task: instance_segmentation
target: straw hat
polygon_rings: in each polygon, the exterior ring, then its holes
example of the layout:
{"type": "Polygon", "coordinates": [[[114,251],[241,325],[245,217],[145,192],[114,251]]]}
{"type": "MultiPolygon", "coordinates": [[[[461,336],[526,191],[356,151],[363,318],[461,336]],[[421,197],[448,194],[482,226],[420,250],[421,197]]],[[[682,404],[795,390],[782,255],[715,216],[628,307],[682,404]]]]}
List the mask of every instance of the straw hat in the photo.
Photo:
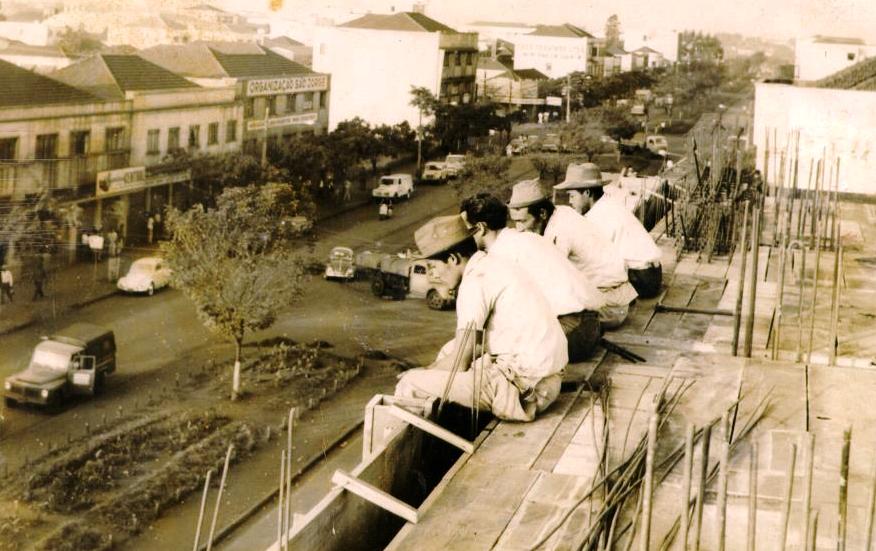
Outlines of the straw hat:
{"type": "Polygon", "coordinates": [[[580,164],[572,163],[567,168],[565,180],[561,183],[553,187],[558,190],[585,189],[600,187],[604,186],[608,182],[602,178],[602,174],[598,166],[593,163],[586,163],[580,164]]]}
{"type": "Polygon", "coordinates": [[[512,209],[524,208],[540,201],[547,197],[542,189],[538,179],[532,179],[530,180],[523,180],[515,184],[512,189],[512,194],[507,206],[512,209]]]}
{"type": "Polygon", "coordinates": [[[414,234],[415,243],[424,257],[432,257],[451,248],[471,236],[472,232],[459,214],[434,218],[416,230],[414,234]]]}

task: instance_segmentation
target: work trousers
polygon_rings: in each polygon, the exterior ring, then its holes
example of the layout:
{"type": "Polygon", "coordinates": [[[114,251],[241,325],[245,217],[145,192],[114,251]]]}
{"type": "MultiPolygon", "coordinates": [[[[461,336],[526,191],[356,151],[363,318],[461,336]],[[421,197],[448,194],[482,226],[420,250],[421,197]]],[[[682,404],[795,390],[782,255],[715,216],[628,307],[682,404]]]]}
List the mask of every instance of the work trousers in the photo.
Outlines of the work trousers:
{"type": "Polygon", "coordinates": [[[486,355],[473,361],[468,370],[456,372],[447,390],[448,383],[452,372],[448,370],[421,368],[411,369],[402,375],[395,389],[395,396],[422,399],[433,397],[442,398],[446,388],[448,401],[467,407],[491,412],[500,419],[514,421],[531,421],[558,397],[562,380],[560,373],[539,379],[533,379],[517,376],[503,363],[503,359],[486,355]]]}
{"type": "Polygon", "coordinates": [[[628,275],[629,281],[633,286],[637,292],[640,298],[652,298],[657,296],[661,290],[662,282],[662,265],[657,265],[642,269],[628,269],[628,275]]]}
{"type": "Polygon", "coordinates": [[[567,340],[569,362],[574,363],[583,361],[590,357],[596,349],[601,336],[600,314],[594,311],[586,310],[582,312],[558,316],[559,321],[567,340]]]}

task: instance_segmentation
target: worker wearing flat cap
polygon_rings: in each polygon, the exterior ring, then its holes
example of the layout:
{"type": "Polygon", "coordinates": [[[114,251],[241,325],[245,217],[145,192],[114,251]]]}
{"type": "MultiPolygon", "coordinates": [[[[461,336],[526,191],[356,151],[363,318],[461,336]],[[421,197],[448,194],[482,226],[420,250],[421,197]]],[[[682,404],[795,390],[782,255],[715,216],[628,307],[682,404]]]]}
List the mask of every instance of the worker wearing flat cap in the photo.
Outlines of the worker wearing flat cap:
{"type": "Polygon", "coordinates": [[[573,164],[568,166],[565,180],[553,189],[568,191],[570,205],[594,225],[613,245],[624,260],[630,282],[641,298],[651,298],[659,294],[662,282],[661,250],[638,219],[618,200],[603,194],[603,188],[608,182],[603,178],[598,166],[593,163],[573,164]]]}
{"type": "Polygon", "coordinates": [[[508,209],[506,204],[496,196],[486,193],[480,193],[464,200],[461,205],[461,213],[469,226],[475,229],[473,236],[480,250],[485,251],[488,256],[497,256],[513,264],[515,268],[524,272],[547,300],[554,314],[558,318],[568,341],[569,362],[585,361],[596,349],[601,337],[598,311],[606,305],[603,295],[587,278],[582,277],[565,255],[540,235],[507,227],[508,209]]]}
{"type": "Polygon", "coordinates": [[[508,206],[510,215],[518,230],[542,235],[546,241],[553,244],[591,284],[598,288],[603,296],[604,304],[599,310],[599,318],[604,328],[610,329],[621,325],[627,317],[630,303],[638,296],[629,282],[623,259],[614,247],[593,224],[572,208],[564,205],[556,206],[544,192],[538,180],[524,180],[514,185],[508,206]]]}
{"type": "Polygon", "coordinates": [[[457,320],[455,336],[431,366],[406,371],[400,378],[395,390],[397,396],[416,398],[442,397],[446,394],[449,401],[468,407],[491,411],[496,416],[504,420],[530,421],[553,402],[559,394],[562,371],[568,361],[566,337],[547,301],[524,273],[502,259],[477,251],[472,231],[459,214],[434,218],[415,232],[415,241],[423,256],[444,260],[447,266],[443,278],[451,285],[460,280],[456,302],[457,320]]]}

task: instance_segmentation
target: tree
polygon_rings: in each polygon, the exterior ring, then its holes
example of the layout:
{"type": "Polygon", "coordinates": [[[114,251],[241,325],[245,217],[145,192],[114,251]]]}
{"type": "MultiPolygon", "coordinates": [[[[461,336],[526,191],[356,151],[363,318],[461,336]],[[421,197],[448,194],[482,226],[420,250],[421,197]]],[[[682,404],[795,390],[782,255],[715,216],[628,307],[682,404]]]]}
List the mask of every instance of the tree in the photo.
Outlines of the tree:
{"type": "Polygon", "coordinates": [[[480,157],[474,157],[467,160],[464,167],[461,171],[458,178],[451,180],[451,184],[459,198],[464,198],[480,192],[486,192],[502,195],[512,182],[508,173],[512,161],[508,157],[497,155],[487,155],[480,157]]]}
{"type": "Polygon", "coordinates": [[[551,179],[554,185],[558,184],[565,173],[570,160],[566,155],[552,155],[540,154],[532,156],[530,160],[534,168],[538,171],[540,179],[545,180],[551,179]]]}
{"type": "Polygon", "coordinates": [[[621,36],[621,28],[619,18],[615,13],[607,19],[605,26],[605,39],[607,47],[620,47],[622,44],[620,36],[621,36]]]}
{"type": "Polygon", "coordinates": [[[75,30],[68,27],[57,36],[57,45],[68,55],[86,55],[100,51],[104,46],[97,37],[82,30],[75,30]]]}
{"type": "Polygon", "coordinates": [[[417,131],[417,141],[418,145],[417,156],[417,174],[421,171],[422,159],[423,123],[423,117],[434,114],[439,104],[437,97],[427,87],[417,87],[412,85],[410,93],[412,97],[409,104],[417,108],[419,117],[417,131]]]}
{"type": "Polygon", "coordinates": [[[181,290],[194,304],[199,317],[209,329],[234,343],[235,359],[233,371],[232,401],[240,396],[240,363],[243,340],[248,333],[268,328],[274,323],[282,309],[300,298],[305,277],[305,260],[294,252],[293,247],[301,238],[300,224],[294,223],[294,216],[312,215],[313,205],[308,195],[285,183],[271,183],[266,185],[228,188],[217,199],[217,207],[207,210],[200,204],[185,212],[173,209],[168,213],[167,220],[173,239],[162,244],[162,253],[172,271],[172,284],[181,290]]]}

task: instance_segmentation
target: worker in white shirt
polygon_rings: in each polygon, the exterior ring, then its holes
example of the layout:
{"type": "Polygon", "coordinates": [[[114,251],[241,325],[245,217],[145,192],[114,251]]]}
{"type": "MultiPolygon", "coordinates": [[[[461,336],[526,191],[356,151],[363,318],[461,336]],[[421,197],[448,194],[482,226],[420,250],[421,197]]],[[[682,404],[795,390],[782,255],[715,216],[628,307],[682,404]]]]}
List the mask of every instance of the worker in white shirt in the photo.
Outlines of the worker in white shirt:
{"type": "Polygon", "coordinates": [[[508,206],[510,217],[518,230],[541,235],[556,247],[562,255],[567,257],[575,268],[585,276],[602,293],[605,304],[600,310],[600,321],[606,330],[620,326],[627,318],[630,304],[636,299],[637,293],[629,282],[623,259],[612,244],[586,219],[572,208],[564,205],[556,206],[544,192],[538,180],[524,180],[514,185],[508,206]]]}
{"type": "Polygon", "coordinates": [[[401,376],[395,390],[397,396],[417,398],[442,397],[446,391],[448,400],[467,407],[490,411],[501,420],[531,421],[555,400],[560,391],[562,371],[568,361],[565,338],[561,327],[546,300],[525,274],[499,257],[478,252],[469,228],[460,215],[437,217],[415,232],[415,241],[423,256],[445,260],[446,268],[443,277],[446,282],[460,281],[456,302],[457,320],[455,338],[442,350],[447,351],[428,367],[409,370],[401,376]],[[473,344],[478,338],[477,353],[473,344]]]}
{"type": "Polygon", "coordinates": [[[580,274],[566,257],[541,236],[507,227],[508,208],[499,198],[487,193],[481,193],[462,201],[461,212],[468,225],[474,229],[473,236],[480,250],[484,250],[490,256],[498,256],[510,262],[518,269],[525,272],[548,302],[554,315],[558,318],[568,341],[569,362],[583,361],[595,351],[601,337],[599,313],[605,305],[603,296],[596,287],[580,274]]]}
{"type": "Polygon", "coordinates": [[[608,182],[602,177],[599,167],[593,163],[575,164],[569,164],[565,181],[553,187],[557,190],[568,191],[570,206],[583,215],[610,241],[624,260],[629,280],[640,298],[652,298],[659,294],[662,282],[661,250],[637,218],[619,201],[603,194],[603,188],[608,182]]]}

